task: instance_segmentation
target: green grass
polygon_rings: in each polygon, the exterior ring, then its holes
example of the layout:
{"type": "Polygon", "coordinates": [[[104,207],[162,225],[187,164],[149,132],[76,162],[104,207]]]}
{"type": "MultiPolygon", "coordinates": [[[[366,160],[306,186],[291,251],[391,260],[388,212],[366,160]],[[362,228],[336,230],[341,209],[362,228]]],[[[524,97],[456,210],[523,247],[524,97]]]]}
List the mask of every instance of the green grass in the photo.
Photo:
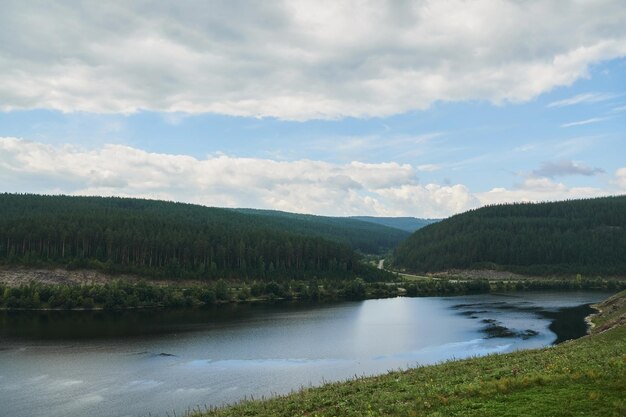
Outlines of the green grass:
{"type": "MultiPolygon", "coordinates": [[[[613,319],[617,326],[603,331],[599,325],[592,335],[554,347],[448,362],[375,377],[362,378],[305,390],[286,396],[264,401],[251,401],[194,416],[327,416],[543,416],[626,416],[626,326],[613,319]]],[[[621,302],[619,308],[610,311],[613,317],[626,315],[625,303],[621,302]]],[[[626,300],[626,292],[621,292],[618,299],[626,300]]],[[[603,313],[594,319],[599,322],[604,320],[603,313]]],[[[604,313],[607,309],[604,302],[600,307],[604,313]]]]}

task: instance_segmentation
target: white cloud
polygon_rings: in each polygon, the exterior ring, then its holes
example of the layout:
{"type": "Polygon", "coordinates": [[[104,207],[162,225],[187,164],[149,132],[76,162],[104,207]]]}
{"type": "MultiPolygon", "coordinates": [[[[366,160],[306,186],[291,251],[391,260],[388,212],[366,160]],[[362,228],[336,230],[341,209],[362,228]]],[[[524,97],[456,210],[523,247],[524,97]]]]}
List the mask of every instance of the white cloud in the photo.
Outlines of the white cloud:
{"type": "Polygon", "coordinates": [[[626,190],[626,167],[616,170],[615,174],[616,180],[615,182],[621,189],[626,190]]]}
{"type": "Polygon", "coordinates": [[[569,187],[562,183],[551,180],[547,178],[528,178],[521,184],[511,189],[501,188],[494,188],[489,191],[475,194],[481,205],[520,202],[533,202],[556,201],[560,200],[606,196],[615,194],[615,190],[602,189],[591,187],[569,187]]]}
{"type": "Polygon", "coordinates": [[[544,177],[553,178],[559,176],[577,175],[592,176],[606,172],[603,169],[591,167],[579,162],[574,161],[562,160],[563,161],[549,162],[544,162],[539,169],[532,171],[532,175],[539,177],[544,177]]]}
{"type": "Polygon", "coordinates": [[[513,151],[516,152],[526,152],[535,150],[539,146],[535,143],[529,143],[514,148],[513,151]]]}
{"type": "Polygon", "coordinates": [[[626,189],[626,168],[617,169],[613,183],[619,188],[571,187],[546,177],[529,176],[520,184],[511,188],[495,188],[486,192],[473,192],[464,184],[419,184],[417,173],[426,169],[407,164],[350,162],[341,164],[312,160],[278,161],[270,159],[235,157],[219,154],[200,159],[185,155],[153,153],[123,145],[107,145],[94,149],[85,149],[71,145],[55,146],[14,138],[0,137],[0,192],[28,192],[50,194],[121,196],[190,202],[209,206],[265,208],[326,215],[360,215],[444,217],[487,204],[524,201],[548,201],[615,194],[626,189]]]}
{"type": "Polygon", "coordinates": [[[547,107],[562,107],[586,103],[596,103],[608,100],[617,97],[617,95],[608,93],[584,93],[565,99],[549,103],[547,107]]]}
{"type": "Polygon", "coordinates": [[[573,187],[554,180],[555,177],[578,175],[593,176],[606,172],[599,168],[595,168],[573,161],[562,160],[555,162],[545,162],[539,168],[527,173],[518,173],[524,180],[510,188],[496,187],[488,191],[475,194],[481,205],[520,202],[535,202],[556,201],[569,199],[588,198],[612,195],[620,192],[613,187],[600,188],[594,187],[573,187]]]}
{"type": "Polygon", "coordinates": [[[586,125],[605,121],[611,119],[610,117],[595,117],[597,118],[593,118],[577,121],[566,123],[561,125],[561,127],[566,128],[576,126],[586,125]]]}
{"type": "Polygon", "coordinates": [[[387,206],[387,215],[394,215],[399,216],[402,212],[407,213],[412,208],[420,208],[421,217],[427,217],[431,218],[442,217],[461,212],[479,206],[479,202],[477,198],[471,194],[468,188],[461,184],[457,184],[448,186],[443,186],[436,184],[429,184],[424,186],[420,185],[403,185],[396,187],[378,190],[377,193],[383,197],[384,201],[387,206]]]}
{"type": "Polygon", "coordinates": [[[556,152],[553,156],[561,159],[583,154],[591,149],[592,147],[597,146],[607,139],[607,134],[601,134],[599,135],[595,135],[574,137],[569,139],[556,141],[554,144],[554,151],[556,152]]]}
{"type": "Polygon", "coordinates": [[[560,0],[523,2],[508,0],[386,2],[359,0],[339,2],[318,0],[281,2],[179,2],[175,4],[134,2],[11,2],[3,4],[0,18],[0,106],[2,110],[44,108],[72,111],[128,113],[143,109],[187,113],[211,112],[249,116],[271,116],[287,119],[296,119],[383,116],[426,107],[438,100],[524,101],[588,75],[588,67],[595,62],[626,56],[626,11],[621,0],[569,3],[565,8],[560,0]]]}
{"type": "Polygon", "coordinates": [[[410,139],[416,144],[418,144],[427,142],[445,135],[444,134],[443,132],[431,132],[433,133],[429,133],[416,136],[410,139]]]}
{"type": "Polygon", "coordinates": [[[311,160],[279,161],[268,159],[233,157],[221,154],[199,159],[190,156],[153,153],[122,145],[106,145],[97,149],[88,150],[73,146],[55,146],[13,138],[0,138],[0,179],[4,179],[1,191],[129,196],[190,202],[213,206],[272,208],[289,211],[334,215],[372,214],[377,215],[406,215],[436,217],[446,216],[471,207],[474,201],[465,187],[459,184],[443,187],[434,184],[418,185],[416,175],[419,170],[409,164],[355,162],[339,164],[311,160]]]}
{"type": "Polygon", "coordinates": [[[441,166],[437,164],[425,164],[417,166],[417,170],[423,172],[433,172],[441,169],[441,166]]]}

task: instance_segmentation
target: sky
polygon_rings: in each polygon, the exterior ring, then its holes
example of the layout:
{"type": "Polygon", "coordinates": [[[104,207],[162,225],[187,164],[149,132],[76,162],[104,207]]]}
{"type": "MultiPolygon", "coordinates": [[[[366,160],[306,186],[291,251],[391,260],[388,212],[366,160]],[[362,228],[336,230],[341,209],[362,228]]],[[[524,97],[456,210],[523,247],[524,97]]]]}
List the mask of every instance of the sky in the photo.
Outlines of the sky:
{"type": "Polygon", "coordinates": [[[224,1],[146,2],[20,1],[4,0],[0,6],[0,192],[141,197],[224,207],[249,207],[338,216],[358,215],[444,217],[485,205],[508,202],[560,200],[626,194],[626,8],[621,0],[573,1],[561,0],[317,1],[224,1]]]}

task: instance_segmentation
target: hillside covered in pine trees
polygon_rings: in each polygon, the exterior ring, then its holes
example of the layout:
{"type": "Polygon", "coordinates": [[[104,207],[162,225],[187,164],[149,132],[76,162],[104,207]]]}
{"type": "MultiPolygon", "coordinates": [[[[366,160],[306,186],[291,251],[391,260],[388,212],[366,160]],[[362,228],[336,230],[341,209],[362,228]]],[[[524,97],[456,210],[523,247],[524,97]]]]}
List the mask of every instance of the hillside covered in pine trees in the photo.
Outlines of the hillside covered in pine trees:
{"type": "Polygon", "coordinates": [[[252,215],[263,216],[263,224],[278,229],[306,235],[317,236],[349,245],[355,250],[367,254],[382,254],[392,250],[401,242],[410,236],[409,232],[395,227],[358,218],[342,217],[333,217],[294,213],[272,210],[248,209],[234,209],[239,212],[252,215]]]}
{"type": "Polygon", "coordinates": [[[394,267],[417,272],[433,272],[454,269],[478,268],[501,269],[524,273],[543,275],[549,274],[626,275],[626,196],[611,197],[546,203],[524,203],[489,206],[457,215],[419,230],[399,246],[395,252],[394,267]]]}
{"type": "Polygon", "coordinates": [[[82,197],[0,194],[0,264],[23,266],[62,266],[70,268],[92,268],[112,272],[132,273],[154,277],[207,279],[222,278],[244,278],[265,279],[325,277],[345,278],[359,276],[365,279],[378,279],[387,274],[359,262],[360,256],[346,243],[325,239],[313,233],[290,231],[289,227],[279,227],[267,216],[181,203],[124,198],[82,197]]]}

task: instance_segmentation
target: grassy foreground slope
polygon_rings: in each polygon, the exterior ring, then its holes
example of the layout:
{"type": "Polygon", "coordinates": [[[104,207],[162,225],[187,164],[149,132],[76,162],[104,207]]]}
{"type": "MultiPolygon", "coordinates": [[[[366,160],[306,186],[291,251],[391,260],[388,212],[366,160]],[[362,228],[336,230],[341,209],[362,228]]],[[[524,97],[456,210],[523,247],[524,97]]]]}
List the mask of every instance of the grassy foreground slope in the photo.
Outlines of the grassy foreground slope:
{"type": "MultiPolygon", "coordinates": [[[[626,291],[611,299],[611,305],[619,304],[618,309],[610,309],[615,327],[597,326],[591,335],[553,347],[456,361],[373,377],[326,385],[319,388],[309,389],[283,397],[266,401],[253,401],[203,414],[202,416],[384,416],[542,416],[626,416],[626,326],[617,324],[616,318],[626,316],[626,291]]],[[[606,301],[599,306],[601,313],[594,319],[606,322],[605,311],[609,311],[606,301]]]]}
{"type": "Polygon", "coordinates": [[[626,196],[534,204],[529,203],[489,206],[459,214],[419,230],[401,244],[394,253],[394,266],[416,272],[435,272],[453,269],[477,268],[500,269],[536,275],[558,274],[571,275],[626,275],[626,196]]]}

